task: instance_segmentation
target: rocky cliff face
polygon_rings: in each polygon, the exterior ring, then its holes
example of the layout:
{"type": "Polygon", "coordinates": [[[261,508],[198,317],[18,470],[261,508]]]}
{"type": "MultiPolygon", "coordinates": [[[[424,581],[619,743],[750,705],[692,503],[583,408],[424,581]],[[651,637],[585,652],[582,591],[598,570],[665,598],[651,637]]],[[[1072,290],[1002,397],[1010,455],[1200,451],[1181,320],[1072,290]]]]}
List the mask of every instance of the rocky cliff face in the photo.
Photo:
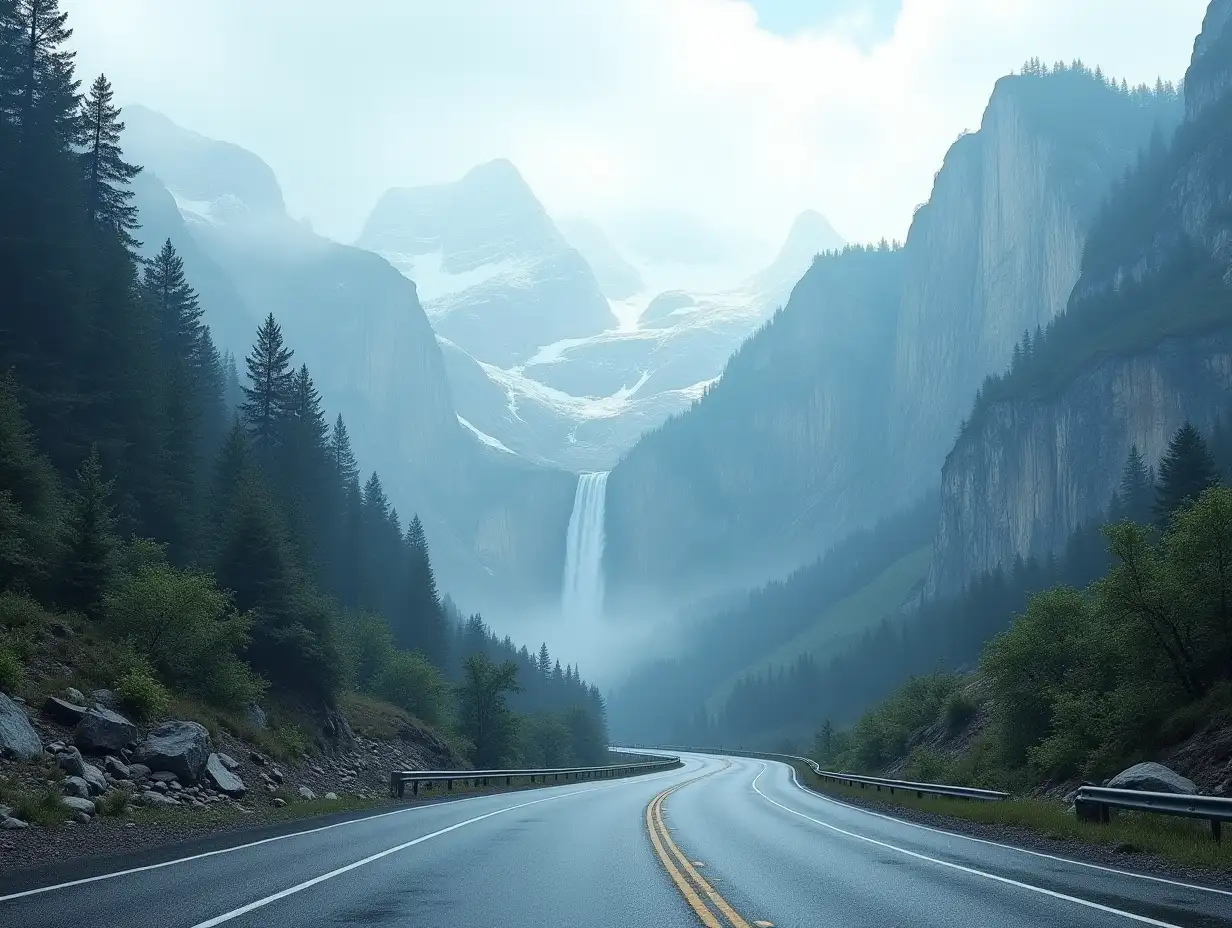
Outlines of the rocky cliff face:
{"type": "Polygon", "coordinates": [[[609,563],[615,586],[666,588],[699,581],[701,563],[713,574],[793,566],[849,531],[908,504],[931,488],[982,378],[1004,366],[1025,329],[1033,330],[1062,310],[1079,274],[1086,229],[1100,201],[1160,121],[1175,121],[1179,103],[1123,93],[1088,71],[1066,71],[1008,77],[997,84],[979,131],[959,138],[946,157],[928,204],[918,211],[902,251],[892,252],[893,271],[855,286],[839,269],[845,261],[865,261],[850,253],[818,262],[799,285],[785,309],[741,350],[716,389],[681,419],[639,443],[616,468],[609,483],[609,563]]]}
{"type": "Polygon", "coordinates": [[[1044,556],[1061,551],[1071,532],[1107,508],[1118,485],[1131,446],[1136,445],[1147,460],[1157,462],[1175,431],[1188,419],[1204,431],[1228,410],[1232,387],[1232,335],[1232,330],[1195,339],[1170,339],[1136,355],[1106,358],[1075,377],[1063,392],[1045,401],[1031,399],[995,404],[975,431],[963,436],[946,462],[942,482],[942,505],[933,566],[925,594],[944,595],[960,591],[971,576],[1013,562],[1016,557],[1044,556]]]}
{"type": "Polygon", "coordinates": [[[1020,379],[993,402],[976,405],[975,425],[961,435],[945,463],[942,480],[942,512],[927,596],[956,593],[974,574],[1012,562],[1016,558],[1059,552],[1072,530],[1106,510],[1132,443],[1154,462],[1185,418],[1204,429],[1228,409],[1232,384],[1232,327],[1226,313],[1232,281],[1232,27],[1232,1],[1217,0],[1210,6],[1185,85],[1185,120],[1169,148],[1157,141],[1144,164],[1114,195],[1092,231],[1079,279],[1065,313],[1032,362],[1049,376],[1020,379]]]}

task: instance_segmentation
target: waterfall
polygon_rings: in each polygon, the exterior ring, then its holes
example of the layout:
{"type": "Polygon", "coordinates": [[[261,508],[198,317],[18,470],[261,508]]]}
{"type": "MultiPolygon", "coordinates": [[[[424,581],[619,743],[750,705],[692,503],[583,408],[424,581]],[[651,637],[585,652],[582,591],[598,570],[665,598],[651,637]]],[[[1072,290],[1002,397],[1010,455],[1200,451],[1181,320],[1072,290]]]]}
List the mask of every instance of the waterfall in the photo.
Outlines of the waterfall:
{"type": "Polygon", "coordinates": [[[608,472],[583,474],[579,476],[573,509],[567,531],[567,544],[562,605],[563,614],[567,620],[597,620],[601,616],[604,596],[602,562],[604,546],[606,485],[608,472]]]}

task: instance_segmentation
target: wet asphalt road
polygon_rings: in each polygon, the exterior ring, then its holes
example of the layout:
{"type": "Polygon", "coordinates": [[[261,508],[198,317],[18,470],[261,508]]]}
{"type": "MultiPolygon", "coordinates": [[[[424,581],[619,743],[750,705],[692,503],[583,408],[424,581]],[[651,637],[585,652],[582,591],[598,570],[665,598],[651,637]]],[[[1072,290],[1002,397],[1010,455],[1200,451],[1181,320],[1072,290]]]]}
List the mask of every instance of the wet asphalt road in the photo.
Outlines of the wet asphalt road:
{"type": "MultiPolygon", "coordinates": [[[[32,875],[0,877],[0,925],[4,928],[147,928],[366,926],[477,928],[548,926],[646,926],[743,928],[760,924],[838,928],[970,928],[1047,926],[1232,925],[1232,895],[1077,864],[920,828],[822,798],[797,786],[790,767],[756,760],[690,755],[681,770],[618,781],[578,784],[421,806],[319,828],[304,822],[254,846],[252,835],[147,854],[107,866],[82,862],[32,875]],[[647,805],[661,792],[675,786],[662,808],[668,838],[721,899],[715,899],[685,874],[686,890],[677,885],[648,836],[647,805]],[[701,917],[686,899],[690,891],[707,912],[701,917]]],[[[686,867],[668,857],[678,878],[686,867]]]]}

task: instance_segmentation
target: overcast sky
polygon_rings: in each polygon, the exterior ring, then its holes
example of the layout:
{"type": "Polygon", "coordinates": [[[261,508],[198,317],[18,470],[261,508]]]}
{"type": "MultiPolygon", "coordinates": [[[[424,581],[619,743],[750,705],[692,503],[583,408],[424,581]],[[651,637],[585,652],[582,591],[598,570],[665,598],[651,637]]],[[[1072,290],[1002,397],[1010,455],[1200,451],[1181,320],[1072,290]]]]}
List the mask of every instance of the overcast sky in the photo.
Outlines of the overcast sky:
{"type": "Polygon", "coordinates": [[[106,70],[121,102],[142,102],[207,135],[239,143],[264,157],[280,176],[291,211],[332,237],[350,242],[384,188],[454,179],[475,163],[504,155],[515,162],[553,215],[592,217],[630,251],[641,243],[677,239],[694,253],[762,259],[804,207],[818,208],[850,241],[904,236],[914,206],[925,200],[945,150],[962,130],[976,128],[994,81],[1035,54],[1048,61],[1078,57],[1130,82],[1182,77],[1207,0],[348,0],[66,0],[83,76],[106,70]]]}

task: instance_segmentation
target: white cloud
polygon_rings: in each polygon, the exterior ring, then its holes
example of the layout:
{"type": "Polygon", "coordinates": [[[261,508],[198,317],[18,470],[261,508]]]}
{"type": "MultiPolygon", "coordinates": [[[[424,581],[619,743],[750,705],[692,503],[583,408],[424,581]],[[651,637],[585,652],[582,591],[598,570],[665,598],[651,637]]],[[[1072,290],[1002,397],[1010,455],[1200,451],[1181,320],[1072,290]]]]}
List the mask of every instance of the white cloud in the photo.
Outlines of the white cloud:
{"type": "Polygon", "coordinates": [[[945,150],[962,129],[975,128],[995,79],[1035,55],[1047,61],[1080,57],[1132,82],[1181,77],[1207,2],[1196,0],[905,0],[893,37],[866,50],[839,32],[780,37],[761,30],[743,0],[354,0],[344,5],[313,0],[66,0],[84,74],[107,70],[122,101],[142,101],[197,131],[248,146],[270,162],[284,184],[289,204],[327,234],[352,239],[372,203],[387,186],[453,179],[479,160],[505,155],[515,161],[554,214],[587,214],[624,236],[656,215],[689,216],[738,241],[761,240],[768,252],[803,207],[819,208],[850,239],[903,236],[914,205],[924,200],[945,150]]]}

